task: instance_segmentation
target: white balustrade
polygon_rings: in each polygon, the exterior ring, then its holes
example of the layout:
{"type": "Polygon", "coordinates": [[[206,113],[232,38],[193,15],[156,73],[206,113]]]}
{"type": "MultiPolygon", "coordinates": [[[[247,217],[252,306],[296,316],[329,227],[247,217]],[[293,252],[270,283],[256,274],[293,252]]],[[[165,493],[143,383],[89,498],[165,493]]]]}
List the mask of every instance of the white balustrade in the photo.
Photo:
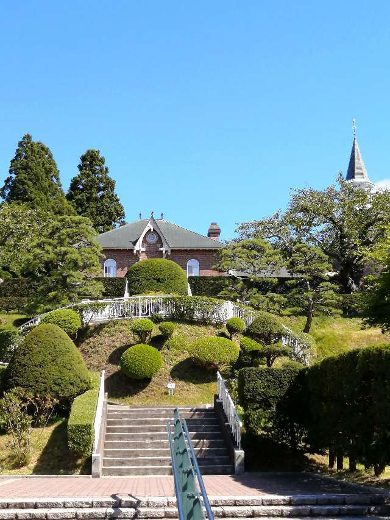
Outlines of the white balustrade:
{"type": "Polygon", "coordinates": [[[242,423],[239,417],[234,403],[226,387],[225,382],[219,372],[217,372],[217,390],[218,396],[222,403],[223,408],[232,432],[236,445],[239,450],[241,449],[241,433],[242,423]]]}
{"type": "Polygon", "coordinates": [[[102,416],[103,412],[103,408],[105,389],[105,372],[106,371],[102,370],[100,376],[99,392],[98,397],[97,405],[95,414],[94,427],[94,439],[93,454],[98,452],[100,437],[102,416]]]}

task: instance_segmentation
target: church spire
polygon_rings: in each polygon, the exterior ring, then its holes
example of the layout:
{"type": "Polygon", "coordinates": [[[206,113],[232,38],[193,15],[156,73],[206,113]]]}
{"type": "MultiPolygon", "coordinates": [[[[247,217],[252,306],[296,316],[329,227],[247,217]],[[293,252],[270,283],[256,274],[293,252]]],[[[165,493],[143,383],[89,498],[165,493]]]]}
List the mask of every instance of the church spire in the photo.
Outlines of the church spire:
{"type": "Polygon", "coordinates": [[[353,131],[353,143],[347,173],[346,180],[353,182],[360,185],[370,185],[372,184],[368,177],[367,171],[363,161],[356,137],[356,121],[354,118],[352,127],[353,131]]]}

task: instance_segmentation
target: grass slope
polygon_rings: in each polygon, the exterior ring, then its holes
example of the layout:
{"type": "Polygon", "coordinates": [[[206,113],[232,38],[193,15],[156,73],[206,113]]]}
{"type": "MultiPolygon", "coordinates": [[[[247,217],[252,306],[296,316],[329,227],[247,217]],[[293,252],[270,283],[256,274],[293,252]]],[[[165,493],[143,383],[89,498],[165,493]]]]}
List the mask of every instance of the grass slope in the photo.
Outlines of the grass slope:
{"type": "MultiPolygon", "coordinates": [[[[163,366],[152,380],[137,381],[127,378],[120,370],[119,363],[122,353],[135,342],[129,329],[130,320],[119,320],[94,326],[89,329],[84,336],[79,339],[79,348],[90,370],[94,371],[106,369],[106,383],[109,399],[117,402],[136,406],[201,404],[212,403],[216,388],[216,372],[202,369],[193,362],[186,351],[171,351],[162,349],[163,366]],[[166,386],[171,376],[176,385],[175,396],[169,396],[166,386]]],[[[184,324],[178,323],[174,336],[185,337],[188,343],[199,337],[214,335],[218,332],[215,327],[202,325],[184,324]]],[[[162,343],[157,326],[154,326],[152,345],[161,347],[162,343]]]]}
{"type": "Polygon", "coordinates": [[[20,314],[1,314],[0,312],[0,327],[12,328],[16,328],[23,324],[26,320],[27,316],[20,314]]]}
{"type": "MultiPolygon", "coordinates": [[[[351,318],[320,316],[314,318],[310,333],[316,340],[318,355],[319,360],[332,355],[336,355],[348,350],[355,348],[384,343],[390,343],[390,335],[382,333],[379,328],[363,328],[362,320],[358,318],[351,318]]],[[[283,317],[284,323],[296,332],[302,331],[305,323],[305,318],[300,316],[298,317],[283,317]]]]}

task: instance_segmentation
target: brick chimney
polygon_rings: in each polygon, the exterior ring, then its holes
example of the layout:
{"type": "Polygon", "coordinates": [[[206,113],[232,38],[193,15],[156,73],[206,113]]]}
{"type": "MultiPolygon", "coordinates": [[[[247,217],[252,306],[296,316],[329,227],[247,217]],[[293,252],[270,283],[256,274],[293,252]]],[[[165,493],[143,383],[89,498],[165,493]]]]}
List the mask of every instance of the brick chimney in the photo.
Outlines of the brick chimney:
{"type": "Polygon", "coordinates": [[[213,222],[212,222],[209,227],[207,236],[212,239],[218,241],[219,241],[221,230],[217,223],[213,222]]]}

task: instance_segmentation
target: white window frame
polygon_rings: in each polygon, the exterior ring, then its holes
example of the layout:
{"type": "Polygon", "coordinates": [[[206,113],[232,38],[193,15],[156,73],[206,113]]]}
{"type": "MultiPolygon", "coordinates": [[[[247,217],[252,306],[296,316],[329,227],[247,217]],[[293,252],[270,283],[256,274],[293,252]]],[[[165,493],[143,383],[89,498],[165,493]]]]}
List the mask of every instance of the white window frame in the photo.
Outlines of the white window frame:
{"type": "Polygon", "coordinates": [[[104,263],[104,277],[116,277],[117,275],[117,264],[115,260],[113,259],[106,259],[104,263]]]}
{"type": "Polygon", "coordinates": [[[196,259],[189,259],[187,263],[187,277],[192,276],[199,276],[200,274],[200,264],[198,260],[196,259]]]}

